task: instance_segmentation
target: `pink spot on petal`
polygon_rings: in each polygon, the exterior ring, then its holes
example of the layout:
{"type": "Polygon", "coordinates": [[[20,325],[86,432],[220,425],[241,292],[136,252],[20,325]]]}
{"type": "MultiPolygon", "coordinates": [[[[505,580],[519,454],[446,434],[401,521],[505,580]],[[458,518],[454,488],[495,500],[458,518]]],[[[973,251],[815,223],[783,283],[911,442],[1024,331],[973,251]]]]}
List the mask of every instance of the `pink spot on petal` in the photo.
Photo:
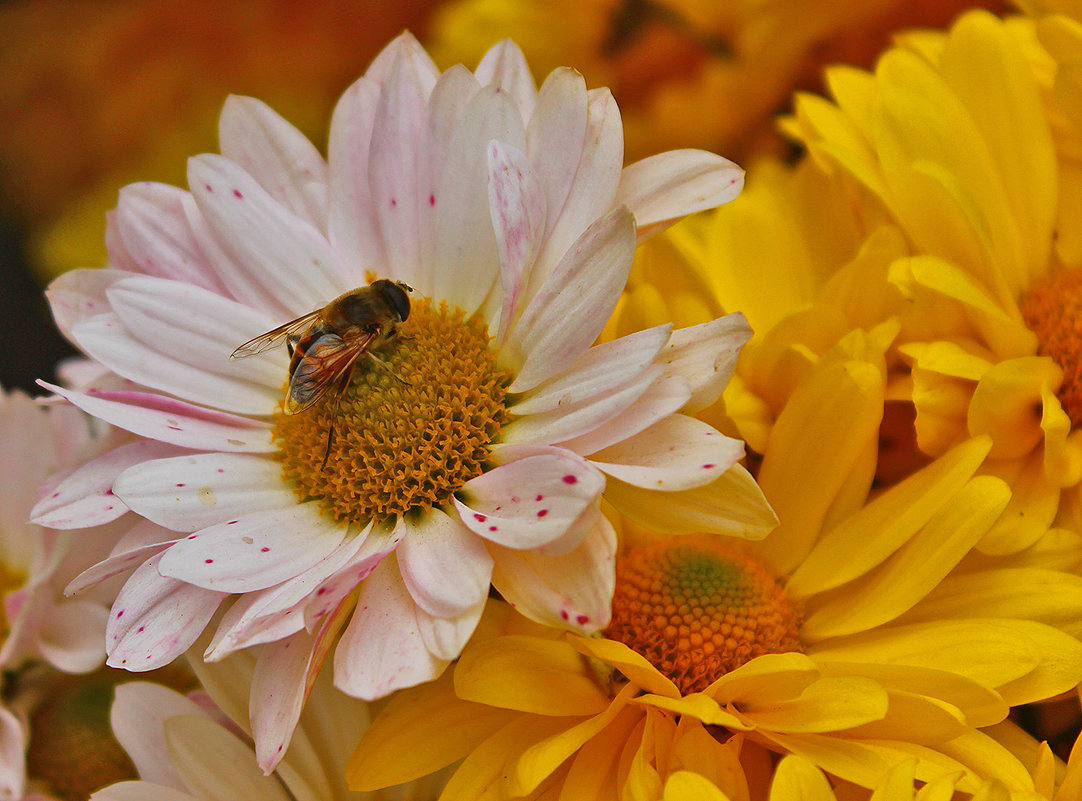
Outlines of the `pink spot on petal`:
{"type": "Polygon", "coordinates": [[[214,562],[214,559],[210,558],[205,559],[205,564],[209,564],[214,562]]]}
{"type": "Polygon", "coordinates": [[[193,535],[189,535],[186,539],[191,540],[197,538],[198,535],[196,534],[191,534],[193,535]]]}
{"type": "Polygon", "coordinates": [[[261,552],[263,552],[265,553],[270,551],[270,548],[265,546],[261,548],[261,552]]]}
{"type": "Polygon", "coordinates": [[[562,619],[564,620],[568,620],[569,616],[566,610],[561,610],[560,614],[562,619]]]}
{"type": "Polygon", "coordinates": [[[576,484],[578,480],[576,476],[568,474],[570,475],[565,475],[562,479],[563,483],[570,485],[576,484]]]}
{"type": "Polygon", "coordinates": [[[511,497],[511,501],[515,503],[517,503],[521,501],[520,497],[516,495],[511,497]]]}
{"type": "Polygon", "coordinates": [[[536,514],[536,516],[540,518],[545,516],[549,513],[547,509],[540,509],[536,514]]]}
{"type": "Polygon", "coordinates": [[[499,527],[495,526],[490,526],[488,530],[491,531],[497,531],[499,527]]]}
{"type": "Polygon", "coordinates": [[[429,198],[429,202],[430,206],[434,206],[436,202],[436,200],[434,194],[430,194],[429,198]]]}
{"type": "Polygon", "coordinates": [[[244,198],[243,194],[238,190],[237,189],[233,189],[233,194],[236,198],[240,199],[244,198]]]}
{"type": "Polygon", "coordinates": [[[121,610],[117,612],[116,617],[118,619],[122,617],[125,611],[126,610],[121,610]]]}
{"type": "Polygon", "coordinates": [[[179,427],[170,425],[166,427],[168,428],[177,431],[182,431],[183,429],[179,427]]]}
{"type": "Polygon", "coordinates": [[[326,588],[325,587],[321,587],[317,589],[316,594],[318,596],[325,594],[326,590],[326,588]]]}
{"type": "Polygon", "coordinates": [[[711,463],[702,465],[703,469],[710,469],[716,467],[716,465],[711,463]]]}
{"type": "Polygon", "coordinates": [[[235,524],[239,522],[239,520],[232,520],[227,522],[227,525],[231,525],[235,524]]]}
{"type": "Polygon", "coordinates": [[[211,185],[207,184],[204,184],[204,187],[207,192],[212,192],[214,191],[211,185]]]}
{"type": "Polygon", "coordinates": [[[539,494],[535,497],[535,501],[539,501],[543,500],[544,495],[539,494]]]}
{"type": "Polygon", "coordinates": [[[487,519],[487,515],[476,513],[472,516],[479,522],[485,522],[487,519]]]}
{"type": "Polygon", "coordinates": [[[179,487],[183,487],[187,485],[184,483],[178,483],[174,486],[179,487]]]}
{"type": "Polygon", "coordinates": [[[576,616],[576,622],[580,625],[584,625],[589,622],[590,618],[588,616],[579,614],[581,615],[576,616]]]}
{"type": "Polygon", "coordinates": [[[222,468],[217,468],[217,472],[220,473],[224,473],[224,469],[222,468]]]}
{"type": "Polygon", "coordinates": [[[390,205],[393,209],[397,206],[397,202],[395,198],[391,198],[390,201],[390,205]]]}
{"type": "Polygon", "coordinates": [[[145,626],[140,626],[137,631],[137,633],[140,633],[144,631],[145,630],[145,626]]]}

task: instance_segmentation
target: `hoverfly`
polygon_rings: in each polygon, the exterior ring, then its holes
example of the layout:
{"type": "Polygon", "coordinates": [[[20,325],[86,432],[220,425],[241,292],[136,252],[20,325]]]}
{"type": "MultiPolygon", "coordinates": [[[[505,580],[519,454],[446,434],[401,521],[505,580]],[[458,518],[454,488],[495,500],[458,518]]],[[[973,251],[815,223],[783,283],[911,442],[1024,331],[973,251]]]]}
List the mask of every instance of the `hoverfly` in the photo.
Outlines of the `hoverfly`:
{"type": "MultiPolygon", "coordinates": [[[[409,292],[413,289],[403,282],[379,279],[366,286],[346,292],[324,306],[243,343],[232,352],[231,358],[241,358],[265,352],[284,339],[290,355],[289,384],[284,406],[285,414],[295,414],[309,408],[322,398],[329,397],[336,401],[348,387],[355,365],[360,358],[367,357],[389,371],[389,367],[373,353],[395,339],[400,324],[408,318],[410,310],[409,292]]],[[[326,461],[334,431],[333,424],[328,437],[326,461]]]]}

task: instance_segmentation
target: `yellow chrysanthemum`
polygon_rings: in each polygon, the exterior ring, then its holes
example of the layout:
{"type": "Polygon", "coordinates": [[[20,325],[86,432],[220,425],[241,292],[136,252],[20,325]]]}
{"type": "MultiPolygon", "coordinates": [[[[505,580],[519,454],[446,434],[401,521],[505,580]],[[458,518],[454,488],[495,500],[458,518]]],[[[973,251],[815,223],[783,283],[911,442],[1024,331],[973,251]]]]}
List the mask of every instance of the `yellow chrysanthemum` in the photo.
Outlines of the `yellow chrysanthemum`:
{"type": "Polygon", "coordinates": [[[751,153],[779,149],[781,142],[772,132],[772,117],[786,104],[794,88],[819,85],[820,67],[835,60],[868,65],[900,26],[941,26],[967,6],[1003,7],[997,0],[936,0],[809,3],[798,0],[766,3],[750,0],[722,3],[699,0],[456,0],[439,9],[429,46],[441,63],[474,63],[495,40],[510,36],[520,44],[539,76],[562,64],[574,64],[592,84],[611,87],[624,115],[627,153],[633,159],[671,147],[717,148],[743,160],[751,153]]]}
{"type": "MultiPolygon", "coordinates": [[[[677,771],[742,762],[741,744],[804,756],[835,777],[872,788],[897,764],[913,757],[916,777],[925,782],[950,780],[967,793],[991,779],[1016,792],[1034,792],[1034,780],[1016,755],[976,729],[1002,722],[1010,706],[1063,693],[1082,679],[1078,577],[1057,570],[970,566],[964,559],[1004,510],[1010,494],[1000,478],[975,475],[990,446],[986,437],[967,442],[888,490],[820,537],[812,513],[835,499],[828,475],[820,487],[805,474],[824,465],[793,451],[795,435],[781,460],[794,484],[808,482],[811,488],[785,497],[804,511],[790,516],[762,543],[731,545],[712,535],[667,537],[655,530],[674,523],[660,506],[655,520],[624,524],[625,555],[618,568],[612,623],[601,640],[528,631],[516,620],[491,623],[464,652],[451,677],[393,699],[355,755],[349,776],[357,789],[370,789],[418,777],[465,757],[443,798],[537,798],[544,790],[568,798],[594,797],[599,787],[614,798],[634,783],[661,797],[677,771]],[[672,756],[694,747],[695,758],[672,756]]],[[[829,356],[790,404],[774,430],[809,428],[818,416],[848,416],[856,427],[882,395],[883,372],[829,356]]],[[[722,771],[728,783],[739,770],[732,766],[722,771]]]]}

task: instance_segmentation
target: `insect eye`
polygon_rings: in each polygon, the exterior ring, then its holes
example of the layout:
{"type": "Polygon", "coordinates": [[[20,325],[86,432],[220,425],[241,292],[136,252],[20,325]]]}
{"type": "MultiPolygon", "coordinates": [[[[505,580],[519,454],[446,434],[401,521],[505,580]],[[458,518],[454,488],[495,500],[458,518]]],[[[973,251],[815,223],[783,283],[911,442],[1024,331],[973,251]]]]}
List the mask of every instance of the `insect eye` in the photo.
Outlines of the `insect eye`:
{"type": "Polygon", "coordinates": [[[382,278],[371,285],[380,293],[395,312],[401,321],[405,321],[409,317],[410,303],[407,292],[412,290],[409,286],[401,282],[393,282],[382,278]]]}

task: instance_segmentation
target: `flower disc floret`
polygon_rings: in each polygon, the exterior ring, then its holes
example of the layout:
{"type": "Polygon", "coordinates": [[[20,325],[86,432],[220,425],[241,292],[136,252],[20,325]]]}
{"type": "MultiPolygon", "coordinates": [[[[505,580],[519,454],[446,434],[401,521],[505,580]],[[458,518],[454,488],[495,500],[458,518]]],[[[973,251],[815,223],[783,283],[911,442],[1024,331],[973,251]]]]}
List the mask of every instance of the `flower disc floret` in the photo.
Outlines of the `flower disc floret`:
{"type": "Polygon", "coordinates": [[[1020,309],[1028,327],[1037,335],[1039,353],[1054,360],[1063,369],[1063,382],[1057,394],[1063,407],[1075,426],[1082,417],[1082,270],[1065,270],[1053,273],[1037,284],[1022,298],[1020,309]]]}
{"type": "Polygon", "coordinates": [[[643,655],[686,694],[701,691],[722,675],[763,654],[801,651],[798,632],[802,614],[762,564],[714,536],[704,535],[671,539],[632,551],[618,563],[611,623],[605,634],[643,655]]]}
{"type": "Polygon", "coordinates": [[[317,498],[336,520],[361,524],[451,503],[452,495],[471,479],[482,474],[490,447],[509,418],[504,402],[511,373],[496,368],[485,323],[477,316],[467,320],[463,311],[442,303],[435,310],[427,299],[414,303],[409,319],[400,327],[398,335],[373,359],[362,356],[357,361],[349,387],[337,399],[329,392],[311,408],[290,416],[280,411],[275,416],[275,437],[279,444],[284,476],[303,500],[317,498]]]}

